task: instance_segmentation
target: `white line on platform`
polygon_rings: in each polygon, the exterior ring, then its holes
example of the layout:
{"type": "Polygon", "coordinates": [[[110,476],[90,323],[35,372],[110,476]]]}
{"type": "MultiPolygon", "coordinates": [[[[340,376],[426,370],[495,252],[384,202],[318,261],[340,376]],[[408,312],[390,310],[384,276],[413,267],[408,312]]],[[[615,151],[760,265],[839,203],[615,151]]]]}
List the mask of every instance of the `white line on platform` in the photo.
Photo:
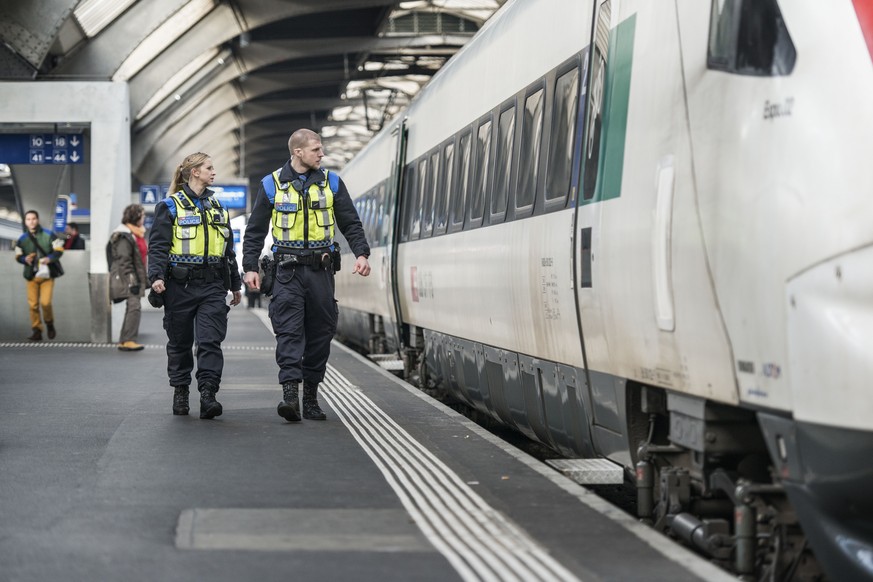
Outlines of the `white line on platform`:
{"type": "Polygon", "coordinates": [[[403,429],[360,390],[352,385],[333,366],[329,366],[322,393],[382,473],[424,534],[449,561],[464,580],[560,580],[569,581],[577,579],[523,531],[488,504],[450,469],[403,429]]]}
{"type": "MultiPolygon", "coordinates": [[[[26,348],[49,349],[62,348],[107,349],[118,349],[118,343],[65,342],[0,342],[0,349],[5,348],[26,348]]],[[[275,346],[249,345],[222,345],[221,350],[226,351],[275,351],[275,346]]],[[[165,350],[166,344],[144,344],[144,349],[153,350],[165,350]]]]}

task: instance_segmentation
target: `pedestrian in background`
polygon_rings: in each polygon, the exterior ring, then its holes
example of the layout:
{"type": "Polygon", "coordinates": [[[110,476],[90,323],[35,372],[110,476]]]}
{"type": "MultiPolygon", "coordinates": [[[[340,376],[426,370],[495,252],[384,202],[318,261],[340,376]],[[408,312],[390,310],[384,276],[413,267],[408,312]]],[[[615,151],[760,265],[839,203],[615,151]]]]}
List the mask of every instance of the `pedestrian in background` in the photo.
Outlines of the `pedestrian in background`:
{"type": "Polygon", "coordinates": [[[76,222],[71,222],[66,225],[64,231],[67,239],[64,242],[64,250],[85,250],[85,240],[80,235],[79,226],[76,222]]]}
{"type": "Polygon", "coordinates": [[[145,217],[144,207],[138,204],[130,204],[123,210],[121,223],[111,234],[109,244],[110,254],[110,298],[116,303],[126,300],[126,310],[120,334],[118,347],[119,351],[140,351],[145,347],[136,342],[141,318],[141,301],[147,281],[145,229],[143,225],[145,217]]]}
{"type": "Polygon", "coordinates": [[[215,397],[219,390],[224,363],[221,345],[226,336],[229,307],[226,303],[227,290],[232,291],[232,307],[241,302],[240,279],[233,247],[233,239],[228,211],[222,207],[208,187],[213,184],[216,175],[212,160],[207,154],[198,152],[187,156],[176,169],[169,189],[170,195],[156,205],[154,223],[150,231],[148,255],[148,275],[152,290],[163,295],[164,327],[168,336],[167,349],[169,382],[174,389],[173,414],[186,416],[189,411],[189,388],[194,362],[192,347],[196,339],[197,368],[196,377],[200,394],[200,418],[211,419],[222,414],[222,407],[215,397]]]}
{"type": "Polygon", "coordinates": [[[317,401],[317,390],[324,377],[332,339],[337,327],[334,274],[340,267],[340,251],[334,239],[336,225],[347,240],[356,258],[352,271],[366,277],[370,272],[368,258],[370,251],[360,219],[346,187],[339,175],[320,168],[324,152],[320,136],[307,128],[292,133],[288,143],[291,158],[283,167],[264,177],[247,224],[243,247],[244,280],[248,288],[260,291],[261,279],[257,266],[265,236],[270,232],[273,238],[272,251],[277,267],[268,311],[277,340],[276,358],[284,397],[277,407],[278,415],[289,421],[300,421],[299,383],[303,382],[302,418],[319,420],[327,418],[317,401]]]}
{"type": "MultiPolygon", "coordinates": [[[[257,307],[258,308],[262,308],[262,293],[258,290],[246,286],[244,290],[247,301],[247,308],[250,309],[257,307]]],[[[242,275],[244,276],[244,272],[242,275]]]]}
{"type": "Polygon", "coordinates": [[[31,341],[42,341],[42,321],[45,322],[49,339],[54,339],[56,335],[52,302],[54,279],[64,274],[59,261],[63,251],[63,242],[51,232],[43,229],[40,224],[38,211],[28,209],[24,218],[25,233],[17,240],[15,247],[15,259],[24,266],[23,275],[27,282],[27,297],[30,310],[32,333],[27,339],[31,341]],[[42,309],[42,319],[39,313],[42,309]]]}

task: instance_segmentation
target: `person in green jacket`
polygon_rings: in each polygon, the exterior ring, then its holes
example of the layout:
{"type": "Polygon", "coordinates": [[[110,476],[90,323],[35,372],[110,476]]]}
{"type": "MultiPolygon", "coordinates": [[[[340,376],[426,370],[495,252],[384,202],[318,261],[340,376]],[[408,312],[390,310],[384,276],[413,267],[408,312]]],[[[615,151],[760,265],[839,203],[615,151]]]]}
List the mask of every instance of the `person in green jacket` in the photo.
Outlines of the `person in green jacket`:
{"type": "Polygon", "coordinates": [[[24,216],[25,232],[17,241],[15,247],[15,259],[24,266],[23,276],[27,281],[27,295],[31,318],[32,335],[27,338],[31,341],[42,341],[42,321],[44,320],[47,330],[48,338],[53,340],[56,336],[52,304],[52,296],[55,276],[60,276],[56,269],[64,248],[63,241],[56,237],[52,232],[44,230],[40,225],[38,211],[28,210],[24,216]],[[42,309],[42,320],[39,314],[42,309]],[[53,262],[55,267],[49,267],[53,262]]]}

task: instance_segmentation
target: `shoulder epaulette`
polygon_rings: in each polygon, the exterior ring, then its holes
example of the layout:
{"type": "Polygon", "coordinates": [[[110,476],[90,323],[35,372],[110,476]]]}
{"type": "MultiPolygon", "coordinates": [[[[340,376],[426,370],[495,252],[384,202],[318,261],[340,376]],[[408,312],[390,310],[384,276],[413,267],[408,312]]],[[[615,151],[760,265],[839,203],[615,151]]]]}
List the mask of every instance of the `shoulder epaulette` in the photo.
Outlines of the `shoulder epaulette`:
{"type": "Polygon", "coordinates": [[[262,185],[269,199],[272,200],[275,196],[275,182],[273,178],[272,174],[269,174],[262,179],[262,185]]]}
{"type": "Polygon", "coordinates": [[[174,199],[179,201],[185,210],[190,211],[194,210],[196,208],[194,204],[183,190],[181,190],[172,196],[174,199]]]}
{"type": "MultiPolygon", "coordinates": [[[[265,176],[262,180],[262,185],[269,200],[272,204],[274,201],[276,192],[276,188],[275,181],[273,177],[274,172],[265,176]]],[[[281,171],[281,167],[280,169],[276,170],[277,172],[281,171]]]]}
{"type": "Polygon", "coordinates": [[[326,170],[324,171],[327,175],[328,181],[331,191],[335,194],[337,193],[339,186],[339,176],[337,173],[326,170]]]}

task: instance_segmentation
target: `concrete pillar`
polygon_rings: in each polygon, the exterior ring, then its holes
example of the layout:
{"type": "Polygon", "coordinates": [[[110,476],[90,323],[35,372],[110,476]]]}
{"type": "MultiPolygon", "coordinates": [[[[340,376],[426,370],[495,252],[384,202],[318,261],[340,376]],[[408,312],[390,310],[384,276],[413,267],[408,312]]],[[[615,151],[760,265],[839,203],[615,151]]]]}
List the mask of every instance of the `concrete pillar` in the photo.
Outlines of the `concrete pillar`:
{"type": "MultiPolygon", "coordinates": [[[[0,125],[7,123],[19,125],[40,124],[90,123],[90,159],[85,159],[90,166],[91,243],[88,251],[90,255],[89,278],[90,297],[86,297],[80,307],[83,314],[90,314],[91,340],[95,342],[110,342],[111,312],[105,291],[108,286],[108,273],[105,255],[105,246],[114,227],[120,220],[123,209],[130,201],[131,183],[130,151],[130,98],[127,84],[111,82],[0,82],[0,125]]],[[[54,200],[46,217],[40,212],[43,224],[52,219],[54,200]]]]}

